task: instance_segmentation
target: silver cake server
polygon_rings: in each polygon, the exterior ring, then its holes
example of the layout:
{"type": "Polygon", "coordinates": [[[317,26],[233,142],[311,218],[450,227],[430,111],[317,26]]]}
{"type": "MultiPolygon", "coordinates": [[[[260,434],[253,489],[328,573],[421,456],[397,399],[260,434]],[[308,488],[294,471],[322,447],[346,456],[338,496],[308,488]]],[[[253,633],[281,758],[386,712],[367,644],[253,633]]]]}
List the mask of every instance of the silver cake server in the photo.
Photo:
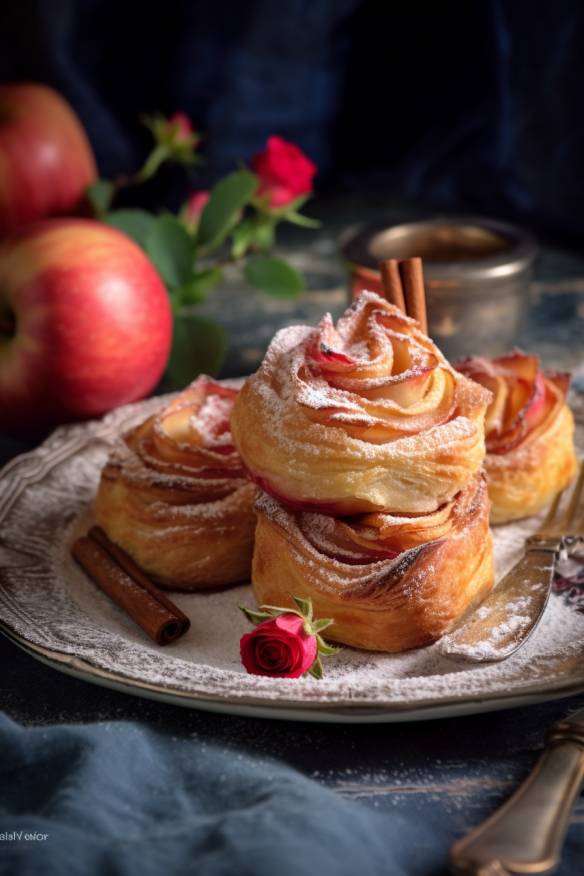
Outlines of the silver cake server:
{"type": "Polygon", "coordinates": [[[444,656],[472,662],[494,662],[506,659],[520,647],[534,630],[542,617],[550,594],[553,581],[555,557],[562,546],[569,548],[584,537],[584,461],[566,509],[559,515],[560,502],[566,491],[557,494],[540,529],[527,540],[523,557],[501,581],[476,610],[440,641],[439,649],[444,656]]]}
{"type": "Polygon", "coordinates": [[[573,807],[584,784],[584,708],[569,717],[553,725],[547,736],[544,750],[529,776],[508,801],[487,820],[453,845],[450,852],[451,873],[467,876],[514,876],[518,874],[549,874],[555,871],[560,862],[561,851],[573,807]]]}

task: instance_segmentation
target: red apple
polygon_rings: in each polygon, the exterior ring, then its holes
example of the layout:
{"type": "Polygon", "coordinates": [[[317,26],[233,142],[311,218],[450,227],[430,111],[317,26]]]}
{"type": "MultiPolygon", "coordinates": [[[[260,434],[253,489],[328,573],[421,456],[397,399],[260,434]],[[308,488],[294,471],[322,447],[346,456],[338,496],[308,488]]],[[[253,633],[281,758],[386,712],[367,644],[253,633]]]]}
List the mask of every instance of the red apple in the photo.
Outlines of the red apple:
{"type": "Polygon", "coordinates": [[[16,434],[31,434],[56,423],[100,415],[117,406],[144,397],[157,384],[167,362],[172,334],[172,317],[169,301],[163,282],[141,249],[125,235],[101,223],[82,219],[55,219],[42,222],[0,243],[0,430],[16,434]]]}
{"type": "Polygon", "coordinates": [[[45,217],[75,213],[83,202],[85,190],[97,178],[95,162],[88,139],[74,112],[62,97],[46,86],[38,84],[1,84],[0,89],[0,235],[13,231],[31,222],[45,217]]]}

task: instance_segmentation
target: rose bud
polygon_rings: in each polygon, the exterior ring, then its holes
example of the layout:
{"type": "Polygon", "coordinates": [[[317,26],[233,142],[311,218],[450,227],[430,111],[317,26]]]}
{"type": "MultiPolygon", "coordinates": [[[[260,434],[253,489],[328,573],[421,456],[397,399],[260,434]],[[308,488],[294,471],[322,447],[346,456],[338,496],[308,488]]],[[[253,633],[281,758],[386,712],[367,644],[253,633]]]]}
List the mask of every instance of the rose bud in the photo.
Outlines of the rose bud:
{"type": "Polygon", "coordinates": [[[200,222],[201,215],[210,198],[210,193],[206,190],[200,190],[191,193],[182,209],[181,214],[186,227],[192,232],[196,231],[200,222]]]}
{"type": "Polygon", "coordinates": [[[255,629],[243,636],[240,641],[241,661],[248,673],[276,677],[298,678],[311,668],[317,657],[317,641],[315,636],[307,633],[304,628],[304,619],[295,613],[286,613],[260,623],[255,629]]]}
{"type": "Polygon", "coordinates": [[[140,180],[144,181],[152,177],[163,163],[169,161],[185,165],[193,165],[199,163],[200,159],[195,151],[200,141],[200,136],[194,129],[188,116],[182,112],[176,112],[168,118],[158,114],[153,116],[144,117],[143,122],[150,131],[154,140],[155,146],[147,158],[139,173],[140,180]]]}
{"type": "Polygon", "coordinates": [[[267,605],[260,606],[259,611],[239,606],[248,619],[257,626],[254,631],[243,636],[240,641],[241,661],[250,674],[295,678],[308,673],[319,680],[323,675],[322,656],[330,656],[337,653],[339,649],[326,643],[320,634],[334,623],[333,619],[314,619],[311,598],[291,597],[297,609],[267,605]]]}
{"type": "Polygon", "coordinates": [[[184,112],[176,112],[167,119],[167,126],[172,130],[172,134],[171,138],[175,143],[187,142],[194,132],[190,119],[184,112]]]}
{"type": "Polygon", "coordinates": [[[313,188],[312,182],[317,171],[316,167],[297,146],[278,136],[270,136],[265,151],[254,156],[251,162],[251,167],[260,180],[256,195],[259,205],[271,211],[280,210],[311,193],[313,188]]]}

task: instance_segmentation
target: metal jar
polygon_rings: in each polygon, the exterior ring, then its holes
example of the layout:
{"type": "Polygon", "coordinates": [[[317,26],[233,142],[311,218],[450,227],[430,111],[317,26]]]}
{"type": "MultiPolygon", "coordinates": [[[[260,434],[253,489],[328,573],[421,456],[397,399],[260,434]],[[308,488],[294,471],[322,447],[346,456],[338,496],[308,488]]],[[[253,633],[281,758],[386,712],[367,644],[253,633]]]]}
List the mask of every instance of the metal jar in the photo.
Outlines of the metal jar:
{"type": "Polygon", "coordinates": [[[529,284],[537,251],[536,244],[528,233],[508,223],[472,216],[460,216],[425,220],[396,225],[378,222],[364,226],[349,235],[341,247],[349,273],[352,298],[365,289],[383,294],[378,264],[381,259],[420,256],[423,260],[430,335],[450,360],[469,355],[496,355],[512,349],[527,311],[529,302],[529,284]]]}

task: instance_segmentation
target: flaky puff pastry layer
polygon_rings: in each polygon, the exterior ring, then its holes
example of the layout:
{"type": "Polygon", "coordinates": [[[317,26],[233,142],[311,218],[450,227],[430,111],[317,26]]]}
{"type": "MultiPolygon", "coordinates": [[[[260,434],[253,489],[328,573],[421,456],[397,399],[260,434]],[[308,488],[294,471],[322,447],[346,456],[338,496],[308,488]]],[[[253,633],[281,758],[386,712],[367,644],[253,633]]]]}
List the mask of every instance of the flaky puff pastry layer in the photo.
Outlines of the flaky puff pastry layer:
{"type": "Polygon", "coordinates": [[[230,584],[249,578],[255,525],[254,502],[256,489],[245,477],[240,459],[233,445],[229,428],[229,419],[237,391],[218,384],[203,376],[184,391],[168,406],[120,439],[102,473],[95,508],[97,521],[112,540],[128,552],[143,570],[165,588],[181,590],[196,590],[230,584]]]}
{"type": "Polygon", "coordinates": [[[258,604],[291,605],[291,595],[312,598],[316,617],[332,617],[335,624],[326,630],[327,639],[367,650],[397,652],[429,644],[437,639],[462,615],[489,592],[493,583],[492,540],[488,524],[489,502],[484,477],[479,474],[449,503],[431,514],[412,517],[376,513],[342,520],[316,513],[290,511],[266,494],[261,494],[257,504],[258,521],[253,561],[252,582],[258,604]]]}
{"type": "Polygon", "coordinates": [[[569,374],[540,370],[538,357],[516,352],[493,359],[475,357],[456,364],[464,373],[490,390],[492,395],[485,422],[487,456],[485,460],[489,494],[492,502],[491,523],[502,523],[536,514],[548,504],[555,494],[566,486],[574,475],[577,463],[573,444],[574,428],[573,416],[565,400],[570,378],[569,374]]]}
{"type": "Polygon", "coordinates": [[[247,468],[262,489],[289,505],[307,506],[337,516],[378,510],[423,513],[434,511],[454,496],[481,467],[484,454],[483,419],[490,396],[483,388],[455,372],[432,342],[418,328],[416,322],[379,296],[364,292],[334,326],[329,315],[316,328],[300,327],[285,329],[276,335],[258,372],[247,380],[236,402],[232,418],[232,435],[247,468]]]}

